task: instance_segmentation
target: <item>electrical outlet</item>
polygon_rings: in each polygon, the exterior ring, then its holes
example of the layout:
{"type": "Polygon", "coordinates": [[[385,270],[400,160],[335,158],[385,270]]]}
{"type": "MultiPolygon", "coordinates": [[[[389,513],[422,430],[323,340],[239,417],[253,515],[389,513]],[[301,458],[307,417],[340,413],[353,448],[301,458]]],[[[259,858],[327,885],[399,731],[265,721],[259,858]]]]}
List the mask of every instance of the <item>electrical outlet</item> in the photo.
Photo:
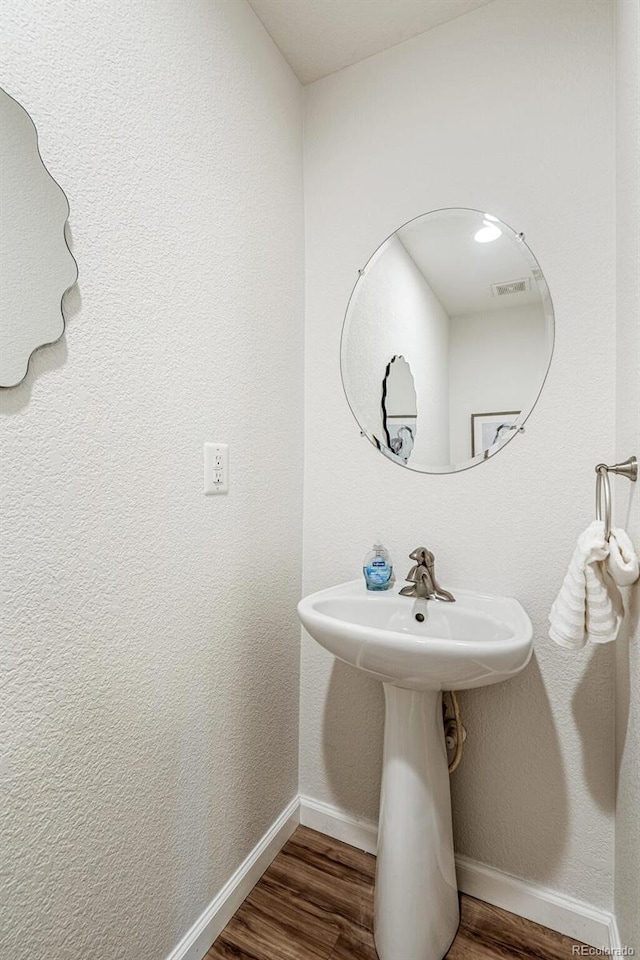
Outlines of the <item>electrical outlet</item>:
{"type": "Polygon", "coordinates": [[[204,494],[209,495],[221,494],[228,492],[228,445],[219,443],[204,443],[204,494]]]}

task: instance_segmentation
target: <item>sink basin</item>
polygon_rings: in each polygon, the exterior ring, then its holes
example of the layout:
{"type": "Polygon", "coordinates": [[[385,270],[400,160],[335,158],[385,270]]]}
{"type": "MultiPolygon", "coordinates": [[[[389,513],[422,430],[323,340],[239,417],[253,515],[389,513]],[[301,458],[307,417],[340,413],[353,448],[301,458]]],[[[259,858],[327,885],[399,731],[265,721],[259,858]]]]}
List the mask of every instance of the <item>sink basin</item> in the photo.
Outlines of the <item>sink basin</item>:
{"type": "Polygon", "coordinates": [[[298,607],[299,618],[314,639],[338,658],[360,669],[376,679],[410,689],[456,690],[487,685],[504,680],[523,669],[530,659],[532,648],[532,628],[529,618],[517,600],[456,590],[454,603],[409,598],[399,595],[399,586],[384,592],[369,592],[360,579],[312,594],[301,601],[298,607]]]}
{"type": "Polygon", "coordinates": [[[399,586],[384,592],[367,591],[361,579],[311,594],[298,604],[298,617],[311,636],[336,657],[383,683],[386,706],[382,780],[376,868],[374,935],[379,960],[439,960],[446,954],[460,924],[452,829],[449,778],[442,717],[442,691],[478,687],[506,680],[526,667],[532,653],[532,625],[518,600],[454,589],[455,603],[400,597],[399,586]]]}

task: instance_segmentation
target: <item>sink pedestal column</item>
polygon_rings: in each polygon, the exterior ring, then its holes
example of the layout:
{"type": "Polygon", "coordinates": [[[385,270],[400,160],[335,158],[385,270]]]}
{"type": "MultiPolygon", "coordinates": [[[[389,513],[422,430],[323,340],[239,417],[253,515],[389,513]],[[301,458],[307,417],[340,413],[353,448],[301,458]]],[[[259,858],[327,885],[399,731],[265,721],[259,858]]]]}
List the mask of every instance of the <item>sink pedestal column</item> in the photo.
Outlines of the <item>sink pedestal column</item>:
{"type": "Polygon", "coordinates": [[[414,691],[385,683],[386,716],[375,894],[375,942],[380,960],[441,960],[455,937],[459,922],[459,907],[454,858],[448,766],[443,729],[441,691],[414,691]]]}

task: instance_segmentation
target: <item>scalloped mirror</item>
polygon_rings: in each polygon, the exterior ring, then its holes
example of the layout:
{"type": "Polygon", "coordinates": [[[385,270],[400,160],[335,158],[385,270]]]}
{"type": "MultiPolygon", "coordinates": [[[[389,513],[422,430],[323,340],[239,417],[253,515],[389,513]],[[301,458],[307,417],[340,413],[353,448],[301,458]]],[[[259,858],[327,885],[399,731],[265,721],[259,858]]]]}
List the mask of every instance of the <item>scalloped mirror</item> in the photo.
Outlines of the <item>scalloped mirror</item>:
{"type": "Polygon", "coordinates": [[[348,403],[363,433],[384,455],[399,465],[419,472],[442,473],[459,471],[482,462],[503,449],[519,431],[538,401],[551,360],[554,337],[554,316],[550,294],[541,268],[522,235],[492,215],[466,208],[450,208],[429,212],[403,225],[380,245],[360,272],[346,311],[341,344],[341,373],[348,403]]]}
{"type": "Polygon", "coordinates": [[[69,205],[65,194],[46,169],[39,152],[36,128],[27,111],[5,91],[0,88],[0,388],[17,386],[26,376],[31,356],[39,347],[55,342],[65,332],[61,297],[77,280],[77,265],[67,245],[64,231],[69,212],[69,205]]]}

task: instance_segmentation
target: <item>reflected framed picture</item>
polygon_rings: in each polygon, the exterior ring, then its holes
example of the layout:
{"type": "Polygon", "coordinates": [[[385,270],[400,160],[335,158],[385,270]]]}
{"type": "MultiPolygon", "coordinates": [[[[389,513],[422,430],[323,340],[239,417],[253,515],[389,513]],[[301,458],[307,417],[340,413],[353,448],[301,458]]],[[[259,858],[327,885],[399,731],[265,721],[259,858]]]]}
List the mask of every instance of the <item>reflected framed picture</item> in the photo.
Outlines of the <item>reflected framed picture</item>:
{"type": "Polygon", "coordinates": [[[390,450],[405,463],[408,461],[413,447],[415,435],[417,419],[417,415],[413,414],[406,414],[408,415],[386,416],[384,422],[390,450]]]}
{"type": "Polygon", "coordinates": [[[512,435],[517,428],[516,421],[522,411],[505,411],[501,412],[480,413],[471,415],[471,457],[479,456],[483,451],[486,457],[493,453],[503,445],[512,435]]]}

